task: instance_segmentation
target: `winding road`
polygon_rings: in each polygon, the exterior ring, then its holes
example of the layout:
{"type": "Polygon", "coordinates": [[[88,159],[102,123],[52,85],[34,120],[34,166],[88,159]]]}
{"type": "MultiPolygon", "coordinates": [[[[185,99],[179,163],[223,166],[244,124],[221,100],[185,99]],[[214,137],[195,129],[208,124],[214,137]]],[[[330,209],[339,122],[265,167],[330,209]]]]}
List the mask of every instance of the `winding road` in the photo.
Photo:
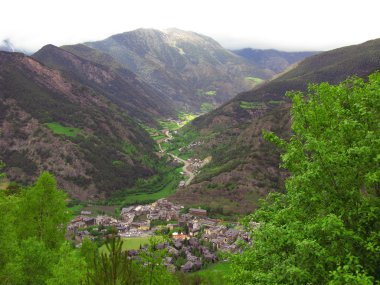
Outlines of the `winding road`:
{"type": "Polygon", "coordinates": [[[185,186],[188,186],[192,180],[193,180],[195,176],[193,172],[190,170],[188,169],[192,166],[191,165],[188,161],[182,159],[177,156],[173,155],[175,154],[167,153],[176,160],[180,162],[184,163],[183,169],[182,167],[184,173],[188,176],[188,178],[185,182],[185,186]]]}
{"type": "MultiPolygon", "coordinates": [[[[194,173],[190,170],[191,168],[191,164],[187,161],[173,154],[168,152],[167,154],[169,155],[175,160],[184,164],[183,168],[182,168],[184,173],[188,176],[188,178],[185,182],[185,186],[188,186],[194,178],[195,177],[194,173]]],[[[173,138],[169,131],[165,131],[164,133],[167,137],[167,140],[169,140],[173,138]]],[[[158,144],[160,151],[160,152],[164,153],[165,152],[162,148],[161,143],[158,143],[158,144]]]]}

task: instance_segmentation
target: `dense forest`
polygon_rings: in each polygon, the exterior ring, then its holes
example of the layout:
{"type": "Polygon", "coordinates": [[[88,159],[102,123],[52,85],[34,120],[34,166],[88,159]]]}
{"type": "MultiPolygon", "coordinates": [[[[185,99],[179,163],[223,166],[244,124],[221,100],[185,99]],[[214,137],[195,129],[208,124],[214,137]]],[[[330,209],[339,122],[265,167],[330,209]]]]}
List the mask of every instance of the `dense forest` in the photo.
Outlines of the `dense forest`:
{"type": "Polygon", "coordinates": [[[286,180],[286,194],[277,193],[269,195],[259,210],[245,219],[248,229],[253,221],[260,224],[257,230],[252,230],[253,245],[240,255],[233,256],[235,273],[232,279],[235,284],[378,284],[380,280],[379,270],[380,266],[380,170],[379,166],[380,132],[379,122],[380,98],[380,74],[376,73],[370,76],[367,83],[360,78],[351,78],[336,86],[325,83],[318,85],[310,85],[307,94],[296,92],[287,94],[292,100],[292,138],[287,142],[268,132],[264,132],[264,136],[283,150],[282,166],[290,171],[291,176],[286,180]]]}
{"type": "MultiPolygon", "coordinates": [[[[306,94],[299,92],[287,93],[292,101],[292,137],[286,141],[269,132],[264,132],[264,138],[278,146],[282,151],[282,167],[287,169],[290,174],[286,181],[286,193],[271,193],[263,202],[259,210],[245,218],[244,222],[252,237],[252,244],[242,246],[241,254],[228,256],[233,264],[233,273],[228,277],[231,284],[380,284],[380,167],[380,125],[380,73],[370,75],[367,81],[353,77],[337,85],[328,84],[310,85],[306,94]]],[[[0,192],[0,284],[213,284],[205,280],[168,273],[164,265],[165,251],[156,250],[156,241],[152,240],[149,248],[136,259],[130,259],[127,252],[122,251],[121,240],[111,234],[107,241],[107,251],[100,253],[95,243],[85,239],[80,248],[76,248],[65,238],[66,224],[69,220],[66,194],[58,189],[54,176],[44,171],[33,186],[27,187],[10,187],[0,192]]]]}

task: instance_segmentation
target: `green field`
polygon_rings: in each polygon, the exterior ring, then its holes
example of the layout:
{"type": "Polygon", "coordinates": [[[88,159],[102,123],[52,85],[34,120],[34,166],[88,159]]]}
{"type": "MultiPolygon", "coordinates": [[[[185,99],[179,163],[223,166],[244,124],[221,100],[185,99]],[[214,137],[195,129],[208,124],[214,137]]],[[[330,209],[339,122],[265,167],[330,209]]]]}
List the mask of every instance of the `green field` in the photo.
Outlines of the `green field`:
{"type": "Polygon", "coordinates": [[[243,109],[259,109],[265,106],[264,105],[264,104],[259,102],[255,102],[241,101],[240,103],[240,107],[243,109]]]}
{"type": "Polygon", "coordinates": [[[144,185],[138,186],[128,191],[135,190],[134,193],[125,195],[123,202],[123,205],[127,205],[143,203],[150,203],[162,198],[164,198],[175,192],[182,177],[182,176],[178,173],[182,171],[182,166],[169,173],[166,174],[168,175],[164,175],[160,181],[155,182],[151,183],[147,183],[144,185]]]}
{"type": "Polygon", "coordinates": [[[51,122],[53,123],[47,123],[45,124],[54,134],[67,136],[70,137],[75,137],[80,134],[81,134],[81,130],[77,128],[67,127],[55,122],[51,122]]]}
{"type": "MultiPolygon", "coordinates": [[[[125,250],[136,250],[140,248],[140,246],[146,245],[150,243],[149,242],[150,237],[133,237],[129,238],[122,238],[123,242],[122,249],[125,250]]],[[[99,248],[99,251],[100,253],[107,252],[107,249],[105,244],[99,248]]]]}
{"type": "Polygon", "coordinates": [[[260,78],[254,77],[245,77],[244,79],[248,82],[254,85],[256,85],[262,83],[264,80],[260,78]]]}
{"type": "Polygon", "coordinates": [[[226,276],[227,276],[233,273],[232,271],[231,264],[228,262],[223,262],[225,261],[214,264],[212,264],[204,269],[201,270],[193,273],[190,273],[195,276],[200,276],[203,282],[202,284],[215,284],[219,285],[230,284],[232,284],[227,281],[226,280],[226,276]]]}

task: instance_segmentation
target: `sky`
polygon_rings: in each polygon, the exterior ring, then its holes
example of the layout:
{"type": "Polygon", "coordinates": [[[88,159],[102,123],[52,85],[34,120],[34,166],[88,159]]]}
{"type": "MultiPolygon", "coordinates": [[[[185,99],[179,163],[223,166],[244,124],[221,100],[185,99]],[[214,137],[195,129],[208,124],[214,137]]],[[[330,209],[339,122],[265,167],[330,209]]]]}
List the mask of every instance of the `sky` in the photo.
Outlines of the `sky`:
{"type": "Polygon", "coordinates": [[[235,49],[247,47],[263,49],[273,48],[287,51],[308,50],[316,50],[321,51],[363,42],[375,38],[380,38],[379,15],[380,1],[376,0],[302,0],[145,0],[11,0],[2,0],[0,16],[0,42],[7,38],[18,48],[35,51],[47,44],[61,45],[100,40],[115,34],[141,28],[163,29],[176,27],[180,29],[192,31],[212,37],[228,49],[235,49]]]}

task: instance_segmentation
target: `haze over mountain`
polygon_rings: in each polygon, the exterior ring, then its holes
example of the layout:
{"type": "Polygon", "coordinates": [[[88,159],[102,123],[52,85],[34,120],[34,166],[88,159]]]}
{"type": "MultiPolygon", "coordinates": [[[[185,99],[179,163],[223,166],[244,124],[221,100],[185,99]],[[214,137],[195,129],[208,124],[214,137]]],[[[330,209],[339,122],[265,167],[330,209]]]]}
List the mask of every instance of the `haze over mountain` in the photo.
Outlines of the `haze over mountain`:
{"type": "Polygon", "coordinates": [[[326,81],[335,84],[352,75],[364,77],[375,71],[380,69],[380,38],[362,44],[340,48],[309,57],[281,76],[248,92],[241,93],[232,100],[215,110],[194,120],[183,132],[181,136],[195,138],[203,143],[192,152],[197,156],[204,157],[212,154],[213,159],[211,163],[203,168],[192,184],[186,190],[176,193],[174,200],[191,205],[203,204],[215,207],[222,207],[228,212],[251,212],[257,205],[258,198],[265,197],[269,191],[280,191],[284,189],[283,182],[286,172],[279,168],[279,151],[271,144],[262,139],[262,129],[272,131],[284,139],[290,135],[290,104],[285,92],[292,90],[305,91],[309,83],[318,83],[326,81]]]}
{"type": "Polygon", "coordinates": [[[286,69],[291,65],[297,62],[302,60],[307,57],[314,55],[317,52],[285,52],[272,49],[266,50],[248,48],[237,50],[233,50],[232,52],[246,59],[251,63],[256,65],[264,69],[269,69],[276,73],[282,72],[286,69]]]}

